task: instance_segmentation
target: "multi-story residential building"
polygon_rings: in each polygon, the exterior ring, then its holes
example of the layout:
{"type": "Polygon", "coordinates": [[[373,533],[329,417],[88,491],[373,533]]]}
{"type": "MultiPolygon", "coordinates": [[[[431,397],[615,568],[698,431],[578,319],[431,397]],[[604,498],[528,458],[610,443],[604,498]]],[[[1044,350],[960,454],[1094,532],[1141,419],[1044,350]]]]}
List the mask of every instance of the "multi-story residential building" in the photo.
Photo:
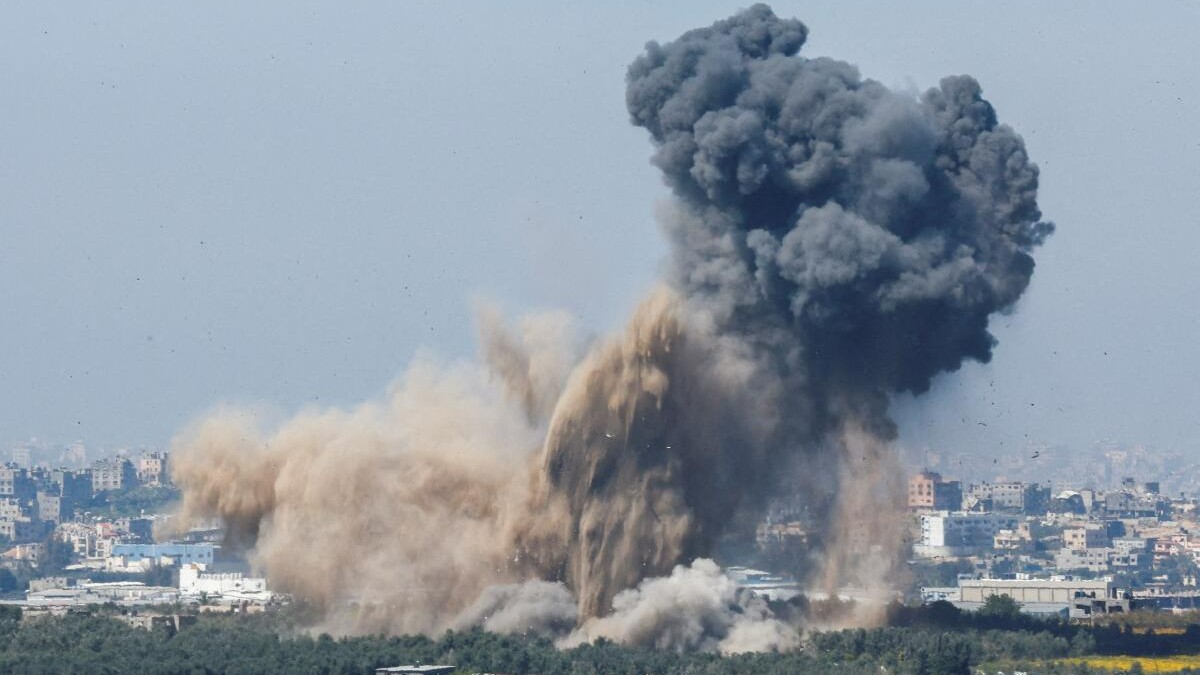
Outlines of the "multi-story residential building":
{"type": "Polygon", "coordinates": [[[1177,532],[1157,538],[1154,543],[1153,550],[1154,557],[1156,562],[1160,562],[1167,557],[1178,555],[1185,555],[1189,553],[1189,538],[1187,534],[1177,532]]]}
{"type": "Polygon", "coordinates": [[[1013,530],[1018,527],[1019,519],[1013,515],[997,513],[938,512],[921,516],[921,545],[931,549],[963,549],[992,547],[995,536],[1002,530],[1013,530]]]}
{"type": "Polygon", "coordinates": [[[149,519],[145,518],[118,518],[111,521],[115,532],[124,537],[149,540],[152,539],[153,522],[149,519]]]}
{"type": "Polygon", "coordinates": [[[62,496],[49,492],[38,491],[37,496],[38,516],[40,520],[52,522],[56,525],[66,518],[68,514],[64,508],[68,502],[62,496]]]}
{"type": "Polygon", "coordinates": [[[1013,552],[1021,553],[1030,551],[1034,547],[1027,528],[1026,527],[1023,534],[1020,527],[1016,530],[1008,529],[999,530],[994,537],[993,542],[993,548],[998,551],[1013,552]]]}
{"type": "Polygon", "coordinates": [[[972,484],[968,487],[964,500],[964,507],[971,510],[994,511],[1005,511],[1032,514],[1044,513],[1049,504],[1050,496],[1049,488],[1033,483],[1014,482],[972,484]]]}
{"type": "Polygon", "coordinates": [[[93,467],[91,472],[92,482],[92,489],[94,493],[106,491],[127,489],[137,485],[137,472],[132,462],[125,458],[98,461],[93,467]]]}
{"type": "Polygon", "coordinates": [[[908,508],[913,509],[946,510],[951,511],[960,509],[962,501],[961,483],[957,481],[945,481],[940,474],[930,471],[924,471],[910,478],[908,489],[908,508]]]}
{"type": "Polygon", "coordinates": [[[26,515],[25,511],[22,507],[22,501],[15,498],[7,497],[5,498],[0,498],[0,520],[14,520],[26,515]]]}
{"type": "Polygon", "coordinates": [[[1145,538],[1131,537],[1112,538],[1111,545],[1118,553],[1125,554],[1136,554],[1143,555],[1152,549],[1151,542],[1145,538]]]}
{"type": "Polygon", "coordinates": [[[1155,518],[1169,514],[1171,510],[1171,501],[1156,494],[1142,491],[1116,490],[1105,494],[1103,503],[1105,511],[1109,516],[1131,518],[1155,518]]]}
{"type": "Polygon", "coordinates": [[[169,454],[164,452],[153,452],[142,456],[137,462],[137,478],[140,483],[154,486],[169,484],[169,454]]]}
{"type": "Polygon", "coordinates": [[[6,518],[0,519],[0,534],[13,543],[30,542],[40,538],[41,530],[39,522],[27,517],[20,517],[12,519],[6,518]]]}
{"type": "Polygon", "coordinates": [[[35,497],[36,489],[26,469],[11,464],[0,468],[0,497],[12,497],[20,499],[28,499],[35,497]]]}
{"type": "Polygon", "coordinates": [[[58,485],[60,495],[74,505],[82,504],[91,499],[93,492],[93,478],[90,470],[73,471],[64,469],[57,469],[51,472],[51,480],[58,485]]]}
{"type": "Polygon", "coordinates": [[[1063,529],[1063,548],[1077,551],[1090,549],[1105,548],[1109,542],[1105,528],[1099,524],[1089,523],[1081,527],[1063,529]]]}
{"type": "Polygon", "coordinates": [[[1081,550],[1073,550],[1063,549],[1055,553],[1055,564],[1060,572],[1071,572],[1079,570],[1085,570],[1098,574],[1108,572],[1137,570],[1141,568],[1147,561],[1146,556],[1133,552],[1123,552],[1110,547],[1081,550]]]}
{"type": "Polygon", "coordinates": [[[1109,570],[1114,571],[1128,571],[1141,569],[1149,563],[1151,558],[1143,553],[1130,551],[1121,551],[1112,547],[1109,557],[1109,570]]]}
{"type": "Polygon", "coordinates": [[[96,556],[96,543],[99,538],[95,527],[84,523],[66,522],[56,528],[55,535],[59,540],[69,543],[77,555],[87,558],[96,556]]]}
{"type": "Polygon", "coordinates": [[[1083,549],[1068,549],[1064,548],[1055,553],[1055,565],[1061,572],[1069,572],[1079,570],[1086,570],[1093,573],[1102,573],[1108,569],[1111,550],[1103,548],[1083,549]]]}
{"type": "Polygon", "coordinates": [[[95,557],[100,558],[109,558],[113,556],[112,552],[116,546],[120,544],[119,538],[113,536],[98,536],[96,542],[95,557]]]}

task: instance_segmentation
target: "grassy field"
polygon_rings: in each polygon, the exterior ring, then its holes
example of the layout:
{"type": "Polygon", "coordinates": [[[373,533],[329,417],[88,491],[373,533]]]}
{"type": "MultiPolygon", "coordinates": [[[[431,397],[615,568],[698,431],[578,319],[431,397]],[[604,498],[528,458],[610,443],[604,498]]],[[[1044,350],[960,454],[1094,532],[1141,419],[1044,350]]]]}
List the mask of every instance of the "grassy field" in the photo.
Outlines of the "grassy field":
{"type": "Polygon", "coordinates": [[[1174,673],[1188,668],[1200,669],[1200,655],[1176,655],[1178,656],[1156,657],[1098,656],[1081,657],[1062,660],[1061,663],[1086,664],[1090,667],[1118,671],[1126,671],[1130,669],[1135,661],[1139,663],[1145,673],[1174,673]]]}

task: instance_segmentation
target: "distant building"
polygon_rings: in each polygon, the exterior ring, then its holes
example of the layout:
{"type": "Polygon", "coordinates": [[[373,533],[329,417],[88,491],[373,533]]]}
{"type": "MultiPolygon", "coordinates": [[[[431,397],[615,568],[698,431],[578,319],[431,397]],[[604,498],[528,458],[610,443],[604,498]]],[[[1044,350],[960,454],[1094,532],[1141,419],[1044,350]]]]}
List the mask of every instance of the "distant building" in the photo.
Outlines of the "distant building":
{"type": "Polygon", "coordinates": [[[1170,500],[1161,497],[1154,493],[1123,489],[1108,492],[1104,495],[1103,506],[1108,515],[1113,517],[1140,518],[1138,517],[1153,518],[1169,514],[1171,510],[1170,500]]]}
{"type": "Polygon", "coordinates": [[[1055,564],[1060,572],[1072,572],[1080,570],[1086,570],[1093,573],[1102,573],[1108,571],[1112,549],[1101,548],[1081,549],[1070,549],[1064,548],[1055,553],[1055,564]]]}
{"type": "Polygon", "coordinates": [[[181,594],[186,597],[199,597],[206,596],[216,599],[265,603],[273,599],[273,594],[268,591],[265,578],[249,577],[237,572],[214,573],[206,572],[206,565],[190,563],[181,566],[179,574],[179,586],[181,594]]]}
{"type": "Polygon", "coordinates": [[[1112,547],[1119,553],[1128,554],[1132,553],[1137,554],[1145,554],[1152,549],[1151,542],[1145,538],[1129,537],[1122,537],[1120,538],[1114,538],[1111,542],[1112,547]]]}
{"type": "Polygon", "coordinates": [[[40,539],[43,532],[40,522],[27,517],[20,517],[15,519],[0,519],[0,534],[13,543],[24,543],[40,539]]]}
{"type": "Polygon", "coordinates": [[[1099,524],[1089,523],[1081,527],[1063,529],[1063,548],[1077,551],[1088,549],[1103,548],[1107,546],[1109,542],[1105,528],[1099,524]]]}
{"type": "Polygon", "coordinates": [[[1050,501],[1050,488],[1033,483],[1014,482],[986,483],[972,484],[968,487],[964,501],[964,508],[971,510],[1016,512],[1030,514],[1045,513],[1050,501]]]}
{"type": "Polygon", "coordinates": [[[64,508],[66,504],[63,497],[57,494],[38,491],[37,496],[38,517],[42,520],[51,522],[57,525],[68,515],[68,511],[64,508]]]}
{"type": "Polygon", "coordinates": [[[990,548],[994,545],[995,536],[1003,530],[1016,530],[1020,520],[1014,515],[995,513],[943,512],[921,515],[921,542],[917,551],[921,555],[934,555],[959,554],[973,549],[990,548]]]}
{"type": "Polygon", "coordinates": [[[11,449],[11,461],[16,467],[28,470],[32,468],[32,451],[30,447],[20,446],[11,449]]]}
{"type": "Polygon", "coordinates": [[[28,592],[25,600],[16,604],[25,608],[40,608],[97,605],[112,603],[127,607],[143,605],[161,605],[173,603],[179,599],[179,591],[171,587],[148,586],[141,582],[122,581],[116,582],[92,582],[88,580],[79,580],[74,584],[64,588],[49,588],[34,592],[28,592]]]}
{"type": "Polygon", "coordinates": [[[26,469],[10,464],[0,468],[0,497],[11,497],[21,499],[31,499],[35,497],[36,488],[26,469]]]}
{"type": "Polygon", "coordinates": [[[169,484],[169,454],[164,452],[153,452],[142,456],[138,461],[136,473],[139,482],[146,485],[157,486],[169,484]]]}
{"type": "Polygon", "coordinates": [[[85,558],[95,557],[98,538],[98,533],[95,527],[84,523],[64,522],[56,528],[55,535],[59,540],[70,544],[76,555],[85,558]]]}
{"type": "Polygon", "coordinates": [[[15,498],[8,497],[6,498],[0,498],[0,520],[10,520],[19,518],[26,514],[22,506],[21,501],[15,498]]]}
{"type": "Polygon", "coordinates": [[[1088,502],[1085,501],[1081,493],[1071,490],[1067,490],[1052,498],[1047,508],[1049,512],[1060,514],[1069,514],[1082,515],[1087,513],[1088,509],[1088,502]]]}
{"type": "Polygon", "coordinates": [[[945,481],[940,474],[930,471],[924,471],[910,478],[908,489],[908,505],[909,509],[952,510],[957,510],[961,508],[962,496],[961,483],[957,481],[945,481]]]}
{"type": "Polygon", "coordinates": [[[72,506],[84,503],[92,498],[93,490],[93,483],[91,470],[74,471],[66,469],[55,469],[50,472],[51,483],[57,486],[59,495],[65,498],[72,506]]]}
{"type": "Polygon", "coordinates": [[[997,532],[993,539],[993,548],[998,551],[1013,552],[1019,553],[1032,550],[1033,544],[1027,528],[1017,530],[1007,529],[1002,529],[997,532]]]}
{"type": "Polygon", "coordinates": [[[40,542],[28,543],[13,545],[1,554],[0,558],[6,561],[37,562],[42,559],[44,552],[44,544],[40,542]]]}
{"type": "Polygon", "coordinates": [[[146,558],[158,560],[168,558],[178,565],[197,563],[207,566],[213,565],[215,548],[212,544],[135,544],[119,543],[113,545],[111,553],[112,557],[123,557],[131,561],[146,558]]]}
{"type": "Polygon", "coordinates": [[[922,603],[931,603],[941,601],[946,601],[951,602],[958,601],[960,597],[960,589],[957,587],[922,587],[919,592],[922,603]]]}
{"type": "Polygon", "coordinates": [[[1085,511],[1086,513],[1090,513],[1096,508],[1098,498],[1095,490],[1085,488],[1080,490],[1079,494],[1084,505],[1085,511]]]}
{"type": "Polygon", "coordinates": [[[153,521],[148,518],[117,518],[112,521],[115,526],[122,534],[145,540],[152,540],[153,532],[153,521]]]}
{"type": "Polygon", "coordinates": [[[108,491],[128,489],[137,485],[137,472],[132,462],[125,458],[98,461],[92,468],[92,489],[93,493],[108,491]]]}
{"type": "Polygon", "coordinates": [[[375,669],[376,675],[448,675],[456,670],[455,666],[430,665],[424,666],[414,666],[399,666],[380,668],[375,669]]]}
{"type": "Polygon", "coordinates": [[[965,609],[979,609],[990,596],[1007,596],[1021,604],[1023,609],[1038,609],[1050,613],[1060,608],[1068,611],[1073,618],[1112,613],[1126,613],[1131,609],[1130,595],[1107,580],[1038,579],[964,579],[959,582],[960,598],[955,604],[965,609]]]}

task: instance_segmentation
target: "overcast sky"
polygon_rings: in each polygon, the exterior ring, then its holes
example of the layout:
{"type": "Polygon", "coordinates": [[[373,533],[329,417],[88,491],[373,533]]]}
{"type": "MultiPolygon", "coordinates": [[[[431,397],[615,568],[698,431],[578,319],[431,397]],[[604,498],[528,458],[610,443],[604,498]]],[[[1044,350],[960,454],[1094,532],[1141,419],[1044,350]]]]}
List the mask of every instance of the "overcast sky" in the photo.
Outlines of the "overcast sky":
{"type": "MultiPolygon", "coordinates": [[[[3,444],[32,437],[109,446],[166,444],[176,430],[219,402],[267,404],[285,411],[312,404],[347,405],[379,394],[419,349],[454,359],[473,355],[472,298],[490,298],[512,311],[564,307],[597,333],[613,328],[654,280],[665,251],[652,214],[666,192],[649,161],[647,134],[627,123],[623,72],[648,39],[665,40],[733,13],[739,3],[356,3],[255,3],[7,3],[0,10],[0,425],[3,444]]],[[[1038,272],[1015,314],[995,318],[996,359],[941,378],[927,397],[895,405],[905,445],[989,453],[1029,441],[1085,448],[1100,439],[1200,450],[1200,3],[774,3],[777,14],[802,18],[811,30],[804,54],[834,56],[890,86],[923,90],[946,74],[971,73],[1042,169],[1041,206],[1060,229],[1037,255],[1038,272]]]]}

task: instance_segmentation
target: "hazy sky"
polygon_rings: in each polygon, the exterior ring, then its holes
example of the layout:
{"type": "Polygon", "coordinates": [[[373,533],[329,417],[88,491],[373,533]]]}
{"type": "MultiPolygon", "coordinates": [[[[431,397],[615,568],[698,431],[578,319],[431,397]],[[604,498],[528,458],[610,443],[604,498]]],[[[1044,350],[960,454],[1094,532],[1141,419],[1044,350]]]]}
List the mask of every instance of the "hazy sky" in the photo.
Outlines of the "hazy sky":
{"type": "MultiPolygon", "coordinates": [[[[218,402],[266,403],[286,411],[309,404],[349,404],[379,394],[419,349],[454,359],[473,355],[472,298],[491,298],[511,311],[564,307],[597,333],[615,326],[655,277],[665,250],[652,214],[666,192],[651,165],[649,138],[626,121],[623,71],[648,39],[664,40],[731,14],[740,3],[359,3],[288,3],[9,3],[0,8],[0,382],[0,443],[39,438],[110,446],[166,443],[176,430],[218,402]]],[[[1029,442],[1087,446],[1103,438],[1200,451],[1200,16],[1200,3],[838,3],[773,3],[777,14],[802,18],[812,31],[803,53],[850,60],[866,75],[898,88],[925,89],[946,74],[971,73],[1042,169],[1041,206],[1060,230],[1038,254],[1035,280],[1014,315],[995,318],[996,359],[941,378],[929,396],[895,406],[908,446],[989,452],[1029,442]]]]}

